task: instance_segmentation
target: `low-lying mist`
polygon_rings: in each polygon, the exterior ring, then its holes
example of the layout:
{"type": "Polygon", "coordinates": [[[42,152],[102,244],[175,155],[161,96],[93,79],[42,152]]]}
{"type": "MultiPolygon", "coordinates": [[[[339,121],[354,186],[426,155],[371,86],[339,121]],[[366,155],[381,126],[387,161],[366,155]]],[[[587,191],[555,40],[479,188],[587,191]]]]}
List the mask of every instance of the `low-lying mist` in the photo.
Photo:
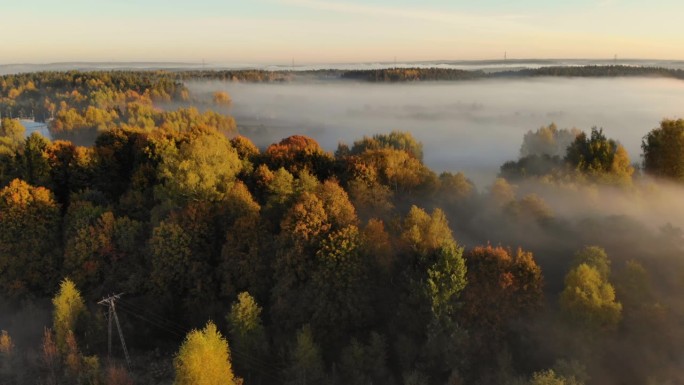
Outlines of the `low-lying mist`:
{"type": "MultiPolygon", "coordinates": [[[[234,102],[228,112],[235,117],[241,133],[249,137],[261,148],[290,135],[303,134],[313,137],[327,150],[334,151],[340,141],[350,144],[361,137],[394,130],[410,131],[423,144],[426,164],[435,171],[462,171],[485,196],[504,162],[517,159],[524,134],[552,122],[561,128],[576,127],[587,132],[594,126],[603,128],[606,136],[617,140],[628,150],[632,163],[641,164],[641,139],[664,118],[676,118],[681,108],[678,101],[684,100],[684,82],[668,79],[642,78],[588,79],[582,78],[537,78],[533,79],[503,79],[429,83],[373,84],[338,81],[326,82],[267,84],[212,82],[192,82],[187,85],[200,98],[208,97],[216,90],[228,91],[234,102]]],[[[512,182],[518,201],[530,194],[538,195],[548,207],[554,219],[550,224],[508,227],[500,214],[483,209],[470,217],[457,212],[449,216],[455,237],[466,247],[490,243],[521,246],[534,251],[544,269],[553,290],[560,290],[571,255],[582,245],[600,244],[611,252],[618,266],[630,259],[639,259],[653,255],[653,245],[666,239],[684,242],[677,234],[684,226],[683,188],[678,185],[637,176],[633,186],[627,188],[594,185],[545,183],[535,180],[512,182]]]]}
{"type": "Polygon", "coordinates": [[[217,90],[227,91],[234,100],[230,112],[236,119],[241,133],[253,139],[258,146],[266,146],[290,135],[303,134],[313,136],[326,150],[334,150],[340,141],[349,143],[361,136],[394,130],[409,131],[424,144],[426,165],[438,171],[462,171],[481,188],[489,184],[503,162],[516,158],[523,133],[554,122],[560,127],[575,127],[587,131],[593,126],[602,127],[607,136],[617,139],[627,148],[633,162],[640,162],[640,139],[664,118],[674,118],[673,114],[681,107],[679,101],[684,100],[684,82],[666,79],[582,79],[535,78],[467,81],[443,83],[375,84],[344,82],[329,82],[262,84],[217,82],[189,82],[188,86],[196,96],[201,97],[217,90]]]}

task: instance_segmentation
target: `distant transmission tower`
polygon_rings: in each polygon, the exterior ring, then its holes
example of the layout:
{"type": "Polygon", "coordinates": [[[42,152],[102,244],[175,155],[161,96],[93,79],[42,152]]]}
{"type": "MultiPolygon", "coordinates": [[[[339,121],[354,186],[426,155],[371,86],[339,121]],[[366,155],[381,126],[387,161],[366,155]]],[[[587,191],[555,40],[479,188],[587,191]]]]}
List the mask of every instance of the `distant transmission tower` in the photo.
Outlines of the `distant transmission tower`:
{"type": "Polygon", "coordinates": [[[112,318],[115,321],[120,339],[127,364],[129,371],[131,366],[130,361],[123,334],[116,311],[115,305],[115,301],[118,300],[123,293],[119,293],[121,294],[112,295],[99,301],[97,305],[107,306],[108,308],[108,357],[111,361],[112,351],[112,318]]]}

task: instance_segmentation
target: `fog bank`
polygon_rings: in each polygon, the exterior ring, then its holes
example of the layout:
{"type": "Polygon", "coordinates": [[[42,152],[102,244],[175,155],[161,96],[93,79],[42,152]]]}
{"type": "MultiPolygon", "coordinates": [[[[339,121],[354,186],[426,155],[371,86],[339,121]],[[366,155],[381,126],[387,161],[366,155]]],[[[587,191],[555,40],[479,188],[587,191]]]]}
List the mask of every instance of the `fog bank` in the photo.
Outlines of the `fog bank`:
{"type": "Polygon", "coordinates": [[[458,82],[428,83],[376,84],[344,82],[269,84],[214,82],[189,82],[188,87],[199,97],[208,97],[211,92],[221,90],[229,92],[233,99],[231,114],[236,118],[240,131],[262,147],[293,134],[311,135],[327,150],[334,150],[340,140],[349,143],[362,136],[394,130],[408,130],[424,144],[426,164],[437,171],[463,171],[481,187],[491,182],[501,164],[517,157],[524,133],[554,122],[560,127],[576,127],[587,131],[593,126],[603,127],[607,136],[619,140],[627,149],[633,162],[640,162],[640,139],[664,118],[677,118],[684,98],[684,82],[668,79],[617,78],[613,79],[559,78],[537,78],[533,79],[494,79],[458,82]]]}

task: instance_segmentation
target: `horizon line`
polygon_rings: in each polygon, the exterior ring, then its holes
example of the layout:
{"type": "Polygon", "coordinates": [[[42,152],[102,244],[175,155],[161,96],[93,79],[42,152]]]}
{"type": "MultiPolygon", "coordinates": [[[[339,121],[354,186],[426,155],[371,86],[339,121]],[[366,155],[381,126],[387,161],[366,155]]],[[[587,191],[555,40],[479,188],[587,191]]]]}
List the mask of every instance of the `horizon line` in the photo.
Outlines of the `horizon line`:
{"type": "MultiPolygon", "coordinates": [[[[318,62],[304,62],[298,63],[294,66],[319,65],[360,64],[390,64],[394,63],[398,64],[443,63],[475,63],[498,62],[568,61],[606,61],[615,62],[638,61],[671,62],[680,62],[684,63],[684,59],[659,59],[643,57],[633,57],[617,58],[613,57],[595,58],[584,57],[570,58],[571,57],[541,58],[530,57],[524,58],[512,58],[508,57],[495,59],[491,58],[485,59],[438,59],[416,60],[384,60],[342,61],[318,62]]],[[[196,61],[152,60],[124,60],[120,61],[104,60],[100,61],[96,60],[76,60],[70,61],[28,62],[10,62],[0,63],[0,66],[27,66],[31,65],[38,66],[61,65],[88,64],[97,64],[138,65],[142,64],[153,65],[197,65],[201,66],[220,65],[251,65],[274,66],[291,66],[290,62],[260,62],[256,61],[252,63],[237,61],[196,61]]]]}

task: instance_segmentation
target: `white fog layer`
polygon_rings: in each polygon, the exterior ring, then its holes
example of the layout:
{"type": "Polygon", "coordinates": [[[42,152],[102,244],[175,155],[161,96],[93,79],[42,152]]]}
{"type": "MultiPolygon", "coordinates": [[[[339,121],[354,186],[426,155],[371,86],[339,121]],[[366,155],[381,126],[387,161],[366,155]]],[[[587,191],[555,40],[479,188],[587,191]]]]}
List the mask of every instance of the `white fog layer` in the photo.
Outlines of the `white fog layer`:
{"type": "Polygon", "coordinates": [[[260,84],[219,82],[188,83],[191,90],[199,97],[218,90],[228,91],[234,101],[229,113],[235,117],[241,133],[253,139],[258,146],[264,147],[290,135],[303,134],[313,136],[327,150],[334,151],[339,141],[350,143],[362,136],[394,130],[409,131],[424,144],[426,164],[437,171],[462,171],[481,188],[490,183],[503,162],[516,159],[524,133],[555,121],[559,128],[576,127],[587,132],[593,126],[602,127],[606,135],[621,142],[629,152],[632,162],[640,162],[641,138],[664,118],[679,118],[672,113],[681,110],[681,102],[684,98],[684,81],[649,78],[584,79],[537,78],[533,79],[461,81],[463,82],[382,84],[341,82],[310,83],[260,84]]]}

